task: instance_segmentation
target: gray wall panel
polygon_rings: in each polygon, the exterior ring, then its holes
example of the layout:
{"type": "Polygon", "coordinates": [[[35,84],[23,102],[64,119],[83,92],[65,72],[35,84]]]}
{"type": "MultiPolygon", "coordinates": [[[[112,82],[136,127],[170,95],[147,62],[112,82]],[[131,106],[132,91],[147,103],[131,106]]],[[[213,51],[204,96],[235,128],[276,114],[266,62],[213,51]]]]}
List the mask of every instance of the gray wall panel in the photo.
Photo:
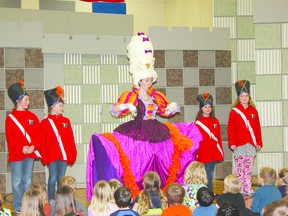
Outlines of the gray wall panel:
{"type": "Polygon", "coordinates": [[[209,28],[198,27],[192,28],[191,32],[188,27],[174,27],[170,30],[166,27],[149,27],[149,34],[153,40],[154,49],[157,50],[231,50],[231,42],[230,37],[229,28],[215,28],[211,31],[209,31],[209,28]]]}
{"type": "Polygon", "coordinates": [[[109,54],[126,55],[126,46],[130,41],[130,37],[120,36],[101,36],[79,35],[45,34],[43,44],[43,53],[66,53],[89,54],[109,54]]]}
{"type": "Polygon", "coordinates": [[[27,21],[34,22],[43,22],[44,33],[53,34],[74,34],[97,35],[126,35],[130,36],[133,35],[133,15],[104,14],[88,13],[81,13],[65,11],[32,10],[17,9],[5,8],[0,8],[0,21],[12,21],[23,22],[27,21]]]}
{"type": "Polygon", "coordinates": [[[23,47],[42,47],[43,35],[43,23],[38,22],[22,22],[4,21],[0,21],[0,27],[1,31],[0,38],[0,47],[18,47],[16,48],[23,47]]]}
{"type": "Polygon", "coordinates": [[[272,0],[274,1],[268,0],[254,0],[254,22],[257,23],[263,23],[282,22],[288,22],[288,11],[287,13],[288,5],[288,1],[286,0],[272,0]]]}
{"type": "Polygon", "coordinates": [[[40,10],[50,10],[67,11],[75,11],[75,2],[69,1],[71,2],[63,1],[54,1],[40,0],[39,5],[40,10]]]}

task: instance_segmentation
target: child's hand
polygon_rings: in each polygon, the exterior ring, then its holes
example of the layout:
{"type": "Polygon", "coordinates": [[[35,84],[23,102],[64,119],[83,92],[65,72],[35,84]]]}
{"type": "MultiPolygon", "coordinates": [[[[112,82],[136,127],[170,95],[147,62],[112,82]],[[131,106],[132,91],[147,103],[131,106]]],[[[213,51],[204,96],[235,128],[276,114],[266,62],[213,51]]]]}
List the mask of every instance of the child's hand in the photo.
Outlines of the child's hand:
{"type": "Polygon", "coordinates": [[[256,151],[260,151],[262,147],[257,145],[256,147],[256,151]]]}
{"type": "Polygon", "coordinates": [[[230,148],[231,150],[235,151],[237,149],[236,145],[231,145],[230,148]]]}

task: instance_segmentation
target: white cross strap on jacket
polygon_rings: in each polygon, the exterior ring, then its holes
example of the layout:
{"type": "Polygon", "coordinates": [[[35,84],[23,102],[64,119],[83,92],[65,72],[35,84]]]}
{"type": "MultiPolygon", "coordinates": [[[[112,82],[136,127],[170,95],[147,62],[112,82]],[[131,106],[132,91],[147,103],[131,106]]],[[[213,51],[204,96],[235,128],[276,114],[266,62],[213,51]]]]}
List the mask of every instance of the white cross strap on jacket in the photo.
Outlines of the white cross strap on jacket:
{"type": "MultiPolygon", "coordinates": [[[[27,140],[30,145],[31,143],[31,139],[29,135],[25,130],[24,128],[16,118],[11,114],[9,114],[9,116],[14,122],[18,127],[23,134],[27,140]]],[[[38,150],[35,150],[34,152],[37,157],[42,158],[41,155],[38,150]]]]}
{"type": "Polygon", "coordinates": [[[233,110],[237,112],[242,118],[245,124],[251,135],[252,139],[254,145],[257,146],[256,138],[252,127],[251,126],[249,121],[246,117],[243,112],[241,112],[238,108],[234,107],[233,110]]]}
{"type": "Polygon", "coordinates": [[[67,156],[64,148],[62,140],[58,131],[52,119],[48,118],[49,121],[52,128],[54,132],[60,147],[62,155],[64,160],[67,160],[67,156]]]}
{"type": "Polygon", "coordinates": [[[223,152],[218,142],[218,141],[217,137],[213,134],[207,126],[198,120],[194,123],[200,126],[209,136],[211,138],[216,141],[217,145],[216,143],[217,148],[221,154],[223,156],[224,156],[223,152]]]}

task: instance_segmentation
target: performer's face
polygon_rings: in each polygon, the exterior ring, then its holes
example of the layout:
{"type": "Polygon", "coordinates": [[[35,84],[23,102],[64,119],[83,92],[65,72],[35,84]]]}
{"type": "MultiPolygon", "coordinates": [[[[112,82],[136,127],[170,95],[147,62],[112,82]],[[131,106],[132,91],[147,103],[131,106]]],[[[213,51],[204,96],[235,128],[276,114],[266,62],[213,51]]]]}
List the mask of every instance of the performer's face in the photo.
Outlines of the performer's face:
{"type": "Polygon", "coordinates": [[[60,103],[55,104],[52,109],[51,112],[51,114],[58,115],[62,115],[64,111],[64,104],[62,102],[58,102],[60,103]]]}
{"type": "Polygon", "coordinates": [[[139,84],[140,86],[140,88],[147,90],[151,88],[152,87],[153,79],[154,78],[150,77],[148,78],[147,78],[140,80],[139,84]]]}
{"type": "Polygon", "coordinates": [[[27,95],[23,96],[25,97],[20,98],[17,102],[17,110],[24,110],[28,109],[30,103],[29,96],[27,95]]]}
{"type": "Polygon", "coordinates": [[[239,96],[239,100],[242,105],[248,105],[250,98],[248,93],[241,93],[239,96]]]}
{"type": "Polygon", "coordinates": [[[210,114],[212,110],[212,108],[210,104],[206,104],[206,105],[202,107],[203,116],[206,117],[208,117],[210,114]]]}

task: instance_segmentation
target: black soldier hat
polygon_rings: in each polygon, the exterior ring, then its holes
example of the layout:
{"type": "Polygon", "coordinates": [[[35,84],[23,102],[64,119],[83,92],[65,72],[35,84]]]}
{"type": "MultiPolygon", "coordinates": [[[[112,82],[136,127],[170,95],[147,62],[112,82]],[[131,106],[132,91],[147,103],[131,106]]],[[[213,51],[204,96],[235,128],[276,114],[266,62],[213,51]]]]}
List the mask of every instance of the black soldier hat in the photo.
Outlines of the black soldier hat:
{"type": "Polygon", "coordinates": [[[247,80],[239,80],[235,83],[236,93],[237,91],[237,96],[238,96],[242,93],[244,92],[250,94],[250,82],[247,80]]]}
{"type": "Polygon", "coordinates": [[[64,103],[64,98],[63,100],[64,92],[64,91],[61,86],[58,86],[55,88],[44,91],[45,98],[47,103],[48,107],[50,107],[56,104],[57,103],[61,102],[64,103]]]}
{"type": "Polygon", "coordinates": [[[204,106],[208,104],[211,104],[209,105],[213,106],[213,98],[211,94],[206,92],[205,93],[199,94],[196,99],[199,103],[199,109],[200,109],[204,106]]]}
{"type": "Polygon", "coordinates": [[[20,80],[20,81],[17,82],[19,83],[15,83],[11,85],[8,89],[8,95],[10,99],[11,99],[13,103],[16,103],[16,101],[27,95],[29,95],[26,90],[24,86],[24,81],[20,80]]]}

